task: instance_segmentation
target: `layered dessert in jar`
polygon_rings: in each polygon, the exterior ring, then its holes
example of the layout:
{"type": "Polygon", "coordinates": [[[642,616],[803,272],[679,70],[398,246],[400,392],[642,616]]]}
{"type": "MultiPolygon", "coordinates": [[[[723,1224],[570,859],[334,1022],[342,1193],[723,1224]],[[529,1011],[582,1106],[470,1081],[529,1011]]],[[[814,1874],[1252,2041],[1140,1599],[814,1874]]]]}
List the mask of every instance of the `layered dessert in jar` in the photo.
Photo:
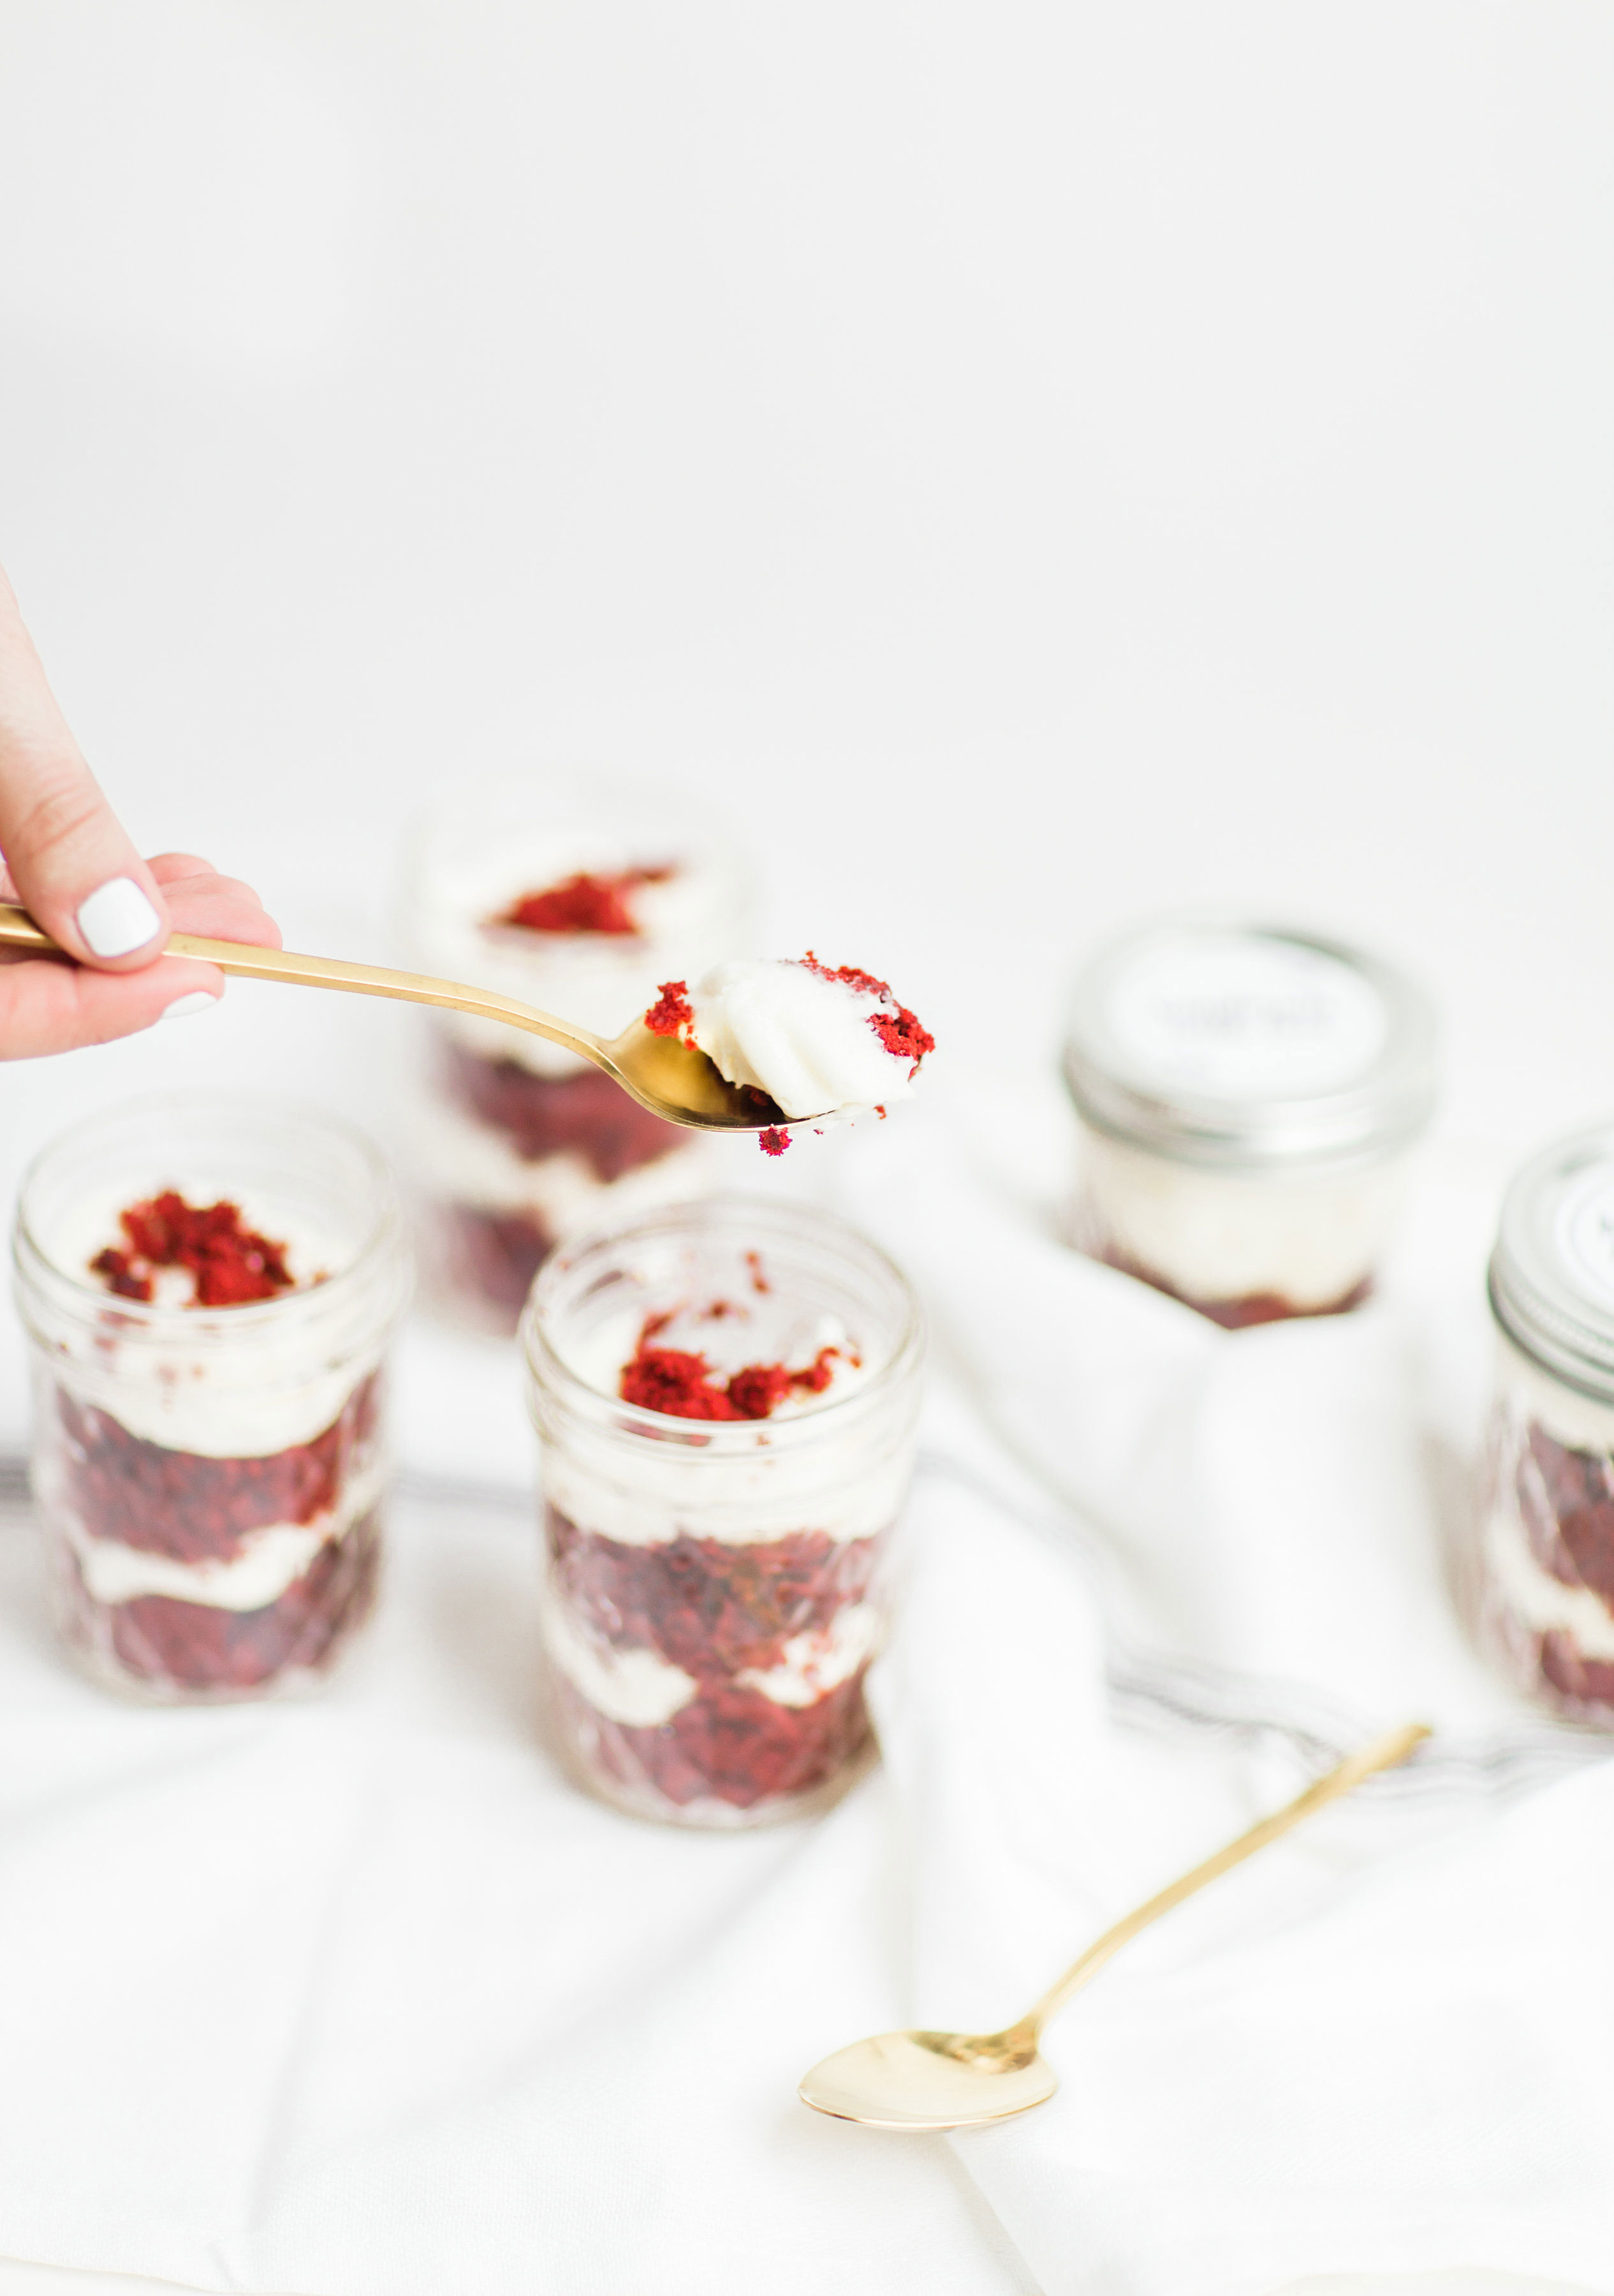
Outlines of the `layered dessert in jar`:
{"type": "MultiPolygon", "coordinates": [[[[734,855],[679,818],[630,801],[594,814],[545,805],[532,789],[471,796],[452,818],[429,823],[414,841],[403,888],[410,961],[422,970],[500,992],[610,1037],[656,999],[663,980],[700,974],[744,944],[750,920],[750,882],[734,855]]],[[[409,1158],[428,1208],[428,1265],[436,1300],[488,1331],[512,1332],[534,1275],[554,1243],[610,1218],[692,1194],[706,1182],[704,1143],[641,1106],[606,1076],[560,1046],[496,1021],[446,1012],[430,1021],[424,1074],[409,1114],[409,1158]]]]}
{"type": "Polygon", "coordinates": [[[119,1110],[65,1137],[38,1158],[22,1185],[13,1242],[16,1300],[34,1346],[33,1487],[48,1544],[56,1615],[70,1650],[105,1685],[160,1702],[250,1698],[318,1681],[369,1614],[374,1597],[382,1528],[381,1369],[387,1344],[406,1301],[409,1278],[397,1204],[384,1164],[362,1139],[321,1117],[260,1103],[184,1096],[119,1110]]]}
{"type": "Polygon", "coordinates": [[[691,1204],[643,1218],[556,1252],[538,1276],[522,1325],[531,1407],[540,1438],[545,1557],[543,1616],[555,1729],[563,1755],[582,1784],[621,1809],[686,1825],[735,1829],[815,1810],[841,1792],[873,1751],[864,1679],[886,1631],[890,1541],[911,1475],[922,1348],[918,1314],[905,1281],[884,1256],[845,1224],[813,1211],[737,1199],[691,1204]]]}
{"type": "Polygon", "coordinates": [[[1604,1728],[1614,1727],[1614,1128],[1603,1128],[1557,1144],[1526,1167],[1508,1191],[1490,1270],[1490,1300],[1498,1333],[1497,1377],[1486,1446],[1478,1526],[1465,1592],[1481,1642],[1520,1688],[1567,1718],[1604,1728]]]}
{"type": "Polygon", "coordinates": [[[1071,1239],[1083,1250],[1179,1299],[1227,1328],[1348,1311],[1367,1298],[1405,1191],[1410,1152],[1431,1116],[1435,1096],[1433,1013],[1417,988],[1382,960],[1339,942],[1284,928],[1186,921],[1144,930],[1108,948],[1078,980],[1064,1051],[1064,1073],[1082,1125],[1082,1161],[1071,1239]]]}

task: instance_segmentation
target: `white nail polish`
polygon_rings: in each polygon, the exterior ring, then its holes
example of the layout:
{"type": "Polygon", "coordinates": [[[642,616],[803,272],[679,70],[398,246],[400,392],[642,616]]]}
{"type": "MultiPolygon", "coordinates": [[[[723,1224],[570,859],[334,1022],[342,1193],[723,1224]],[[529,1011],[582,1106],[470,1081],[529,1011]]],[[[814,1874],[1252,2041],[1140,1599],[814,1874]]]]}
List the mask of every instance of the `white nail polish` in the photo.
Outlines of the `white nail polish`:
{"type": "Polygon", "coordinates": [[[77,911],[77,922],[87,946],[96,956],[110,959],[131,954],[152,939],[160,930],[160,920],[146,895],[133,880],[120,876],[103,884],[83,901],[77,911]]]}
{"type": "Polygon", "coordinates": [[[159,1018],[163,1020],[187,1015],[212,1008],[220,1000],[210,992],[196,991],[183,995],[166,1006],[159,1018]]]}

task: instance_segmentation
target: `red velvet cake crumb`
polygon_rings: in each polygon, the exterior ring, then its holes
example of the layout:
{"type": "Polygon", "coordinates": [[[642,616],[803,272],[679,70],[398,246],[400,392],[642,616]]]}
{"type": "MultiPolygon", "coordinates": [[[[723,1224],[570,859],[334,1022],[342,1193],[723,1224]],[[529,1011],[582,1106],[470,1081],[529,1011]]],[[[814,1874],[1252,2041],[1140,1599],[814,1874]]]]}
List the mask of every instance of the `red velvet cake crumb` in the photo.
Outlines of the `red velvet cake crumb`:
{"type": "Polygon", "coordinates": [[[782,1155],[791,1144],[790,1135],[783,1128],[770,1126],[761,1130],[758,1136],[759,1146],[764,1153],[775,1157],[782,1155]]]}
{"type": "Polygon", "coordinates": [[[847,965],[832,968],[824,965],[810,949],[799,961],[806,969],[823,980],[841,983],[862,993],[889,996],[892,994],[888,983],[863,969],[847,965]]]}
{"type": "Polygon", "coordinates": [[[1561,1585],[1589,1589],[1610,1609],[1614,1609],[1614,1457],[1564,1447],[1538,1423],[1532,1423],[1517,1478],[1520,1511],[1536,1559],[1561,1585]]]}
{"type": "Polygon", "coordinates": [[[899,1006],[895,1015],[878,1013],[869,1015],[870,1024],[880,1037],[888,1052],[912,1063],[911,1074],[923,1057],[935,1048],[934,1036],[922,1027],[911,1009],[899,1006]]]}
{"type": "MultiPolygon", "coordinates": [[[[1534,1560],[1559,1583],[1595,1597],[1605,1613],[1614,1614],[1614,1458],[1606,1451],[1585,1451],[1562,1445],[1538,1423],[1532,1423],[1513,1472],[1519,1512],[1534,1560]]],[[[1574,1718],[1606,1723],[1614,1706],[1614,1662],[1582,1647],[1579,1628],[1553,1628],[1534,1636],[1539,1678],[1574,1718]]]]}
{"type": "Polygon", "coordinates": [[[832,1362],[840,1356],[841,1350],[832,1345],[820,1349],[813,1364],[805,1370],[791,1374],[791,1384],[807,1392],[821,1393],[826,1390],[833,1375],[832,1362]]]}
{"type": "Polygon", "coordinates": [[[149,1303],[154,1294],[152,1276],[135,1272],[130,1253],[108,1246],[89,1263],[92,1271],[103,1275],[110,1290],[121,1296],[149,1303]]]}
{"type": "Polygon", "coordinates": [[[844,965],[834,969],[825,966],[810,949],[800,961],[804,967],[823,980],[841,983],[858,992],[889,997],[897,1008],[894,1013],[876,1013],[867,1017],[889,1053],[911,1062],[910,1075],[922,1058],[935,1049],[935,1039],[911,1010],[899,1004],[888,983],[860,968],[844,965]]]}
{"type": "Polygon", "coordinates": [[[189,1567],[231,1563],[245,1553],[254,1534],[272,1524],[332,1524],[303,1574],[262,1608],[244,1612],[180,1595],[143,1594],[111,1603],[95,1598],[70,1553],[70,1633],[80,1648],[119,1677],[158,1690],[228,1697],[262,1687],[285,1670],[327,1665],[371,1606],[379,1549],[379,1517],[373,1509],[343,1527],[339,1515],[353,1476],[362,1472],[375,1441],[378,1408],[377,1380],[373,1374],[355,1390],[335,1421],[319,1435],[270,1456],[220,1456],[186,1453],[133,1434],[109,1414],[58,1389],[55,1399],[64,1492],[77,1522],[90,1540],[151,1554],[189,1567]]]}
{"type": "Polygon", "coordinates": [[[221,1457],[187,1453],[133,1434],[108,1414],[59,1390],[56,1402],[62,1439],[62,1471],[76,1514],[90,1538],[164,1555],[186,1564],[233,1560],[250,1531],[275,1522],[305,1525],[337,1508],[354,1461],[373,1440],[380,1403],[373,1374],[356,1388],[334,1422],[312,1439],[263,1456],[221,1457]]]}
{"type": "Polygon", "coordinates": [[[641,1107],[609,1077],[592,1068],[561,1077],[540,1076],[509,1059],[492,1060],[452,1045],[446,1048],[445,1082],[449,1094],[477,1120],[502,1133],[522,1161],[534,1163],[569,1151],[584,1160],[600,1183],[609,1183],[670,1152],[684,1144],[684,1129],[641,1107]]]}
{"type": "Polygon", "coordinates": [[[616,936],[635,935],[639,930],[627,897],[643,884],[665,882],[673,873],[670,865],[605,873],[578,872],[551,887],[524,894],[489,922],[536,932],[554,933],[594,933],[616,936]]]}
{"type": "Polygon", "coordinates": [[[687,995],[687,984],[681,980],[660,984],[659,1001],[644,1013],[644,1024],[655,1035],[675,1038],[692,1020],[692,1009],[687,995]]]}
{"type": "Polygon", "coordinates": [[[834,1778],[867,1747],[871,1733],[864,1688],[866,1666],[802,1710],[781,1706],[756,1689],[721,1678],[703,1685],[700,1693],[660,1727],[622,1726],[589,1706],[572,1684],[562,1677],[558,1690],[603,1772],[636,1796],[648,1790],[679,1809],[710,1800],[743,1810],[806,1796],[834,1778]]]}
{"type": "Polygon", "coordinates": [[[243,1226],[239,1206],[225,1199],[207,1207],[191,1205],[176,1191],[168,1190],[124,1210],[119,1218],[130,1249],[108,1247],[89,1263],[118,1295],[150,1302],[153,1295],[152,1270],[161,1267],[183,1267],[192,1275],[194,1289],[191,1305],[210,1308],[269,1300],[295,1283],[285,1260],[286,1247],[243,1226]]]}
{"type": "Polygon", "coordinates": [[[728,1383],[727,1395],[741,1417],[751,1420],[766,1419],[789,1395],[794,1382],[782,1364],[750,1365],[733,1374],[728,1383]]]}
{"type": "Polygon", "coordinates": [[[1083,1246],[1093,1257],[1192,1308],[1225,1329],[1240,1330],[1281,1321],[1317,1319],[1353,1312],[1372,1294],[1372,1277],[1365,1278],[1335,1300],[1318,1306],[1299,1307],[1279,1293],[1267,1292],[1225,1299],[1202,1298],[1184,1292],[1113,1243],[1101,1238],[1083,1246]]]}
{"type": "Polygon", "coordinates": [[[245,1613],[163,1595],[143,1595],[110,1607],[94,1601],[75,1565],[75,1634],[83,1644],[140,1682],[225,1697],[259,1689],[291,1669],[321,1670],[331,1663],[373,1605],[380,1556],[380,1523],[373,1511],[354,1524],[343,1538],[323,1544],[306,1572],[270,1604],[245,1613]]]}
{"type": "Polygon", "coordinates": [[[746,1415],[722,1389],[713,1384],[705,1357],[698,1353],[651,1347],[642,1335],[635,1355],[623,1369],[619,1388],[621,1398],[643,1408],[679,1417],[705,1420],[739,1420],[746,1415]]]}
{"type": "Polygon", "coordinates": [[[870,1727],[863,1693],[866,1664],[805,1706],[783,1705],[738,1677],[787,1664],[787,1646],[798,1636],[826,1633],[849,1607],[872,1598],[881,1541],[874,1537],[838,1542],[818,1529],[737,1546],[683,1533],[668,1545],[629,1546],[581,1529],[552,1505],[545,1512],[557,1592],[586,1632],[616,1651],[650,1650],[694,1677],[696,1693],[665,1725],[622,1726],[587,1704],[569,1679],[558,1685],[608,1774],[632,1789],[649,1789],[679,1808],[710,1798],[740,1808],[810,1792],[834,1775],[866,1742],[870,1727]]]}
{"type": "Polygon", "coordinates": [[[842,1351],[832,1346],[821,1349],[811,1365],[793,1373],[782,1364],[747,1365],[719,1383],[702,1353],[653,1346],[652,1341],[672,1318],[664,1315],[647,1319],[634,1357],[624,1366],[619,1389],[621,1398],[643,1408],[685,1419],[733,1422],[765,1419],[795,1390],[822,1394],[832,1380],[832,1362],[842,1351]]]}

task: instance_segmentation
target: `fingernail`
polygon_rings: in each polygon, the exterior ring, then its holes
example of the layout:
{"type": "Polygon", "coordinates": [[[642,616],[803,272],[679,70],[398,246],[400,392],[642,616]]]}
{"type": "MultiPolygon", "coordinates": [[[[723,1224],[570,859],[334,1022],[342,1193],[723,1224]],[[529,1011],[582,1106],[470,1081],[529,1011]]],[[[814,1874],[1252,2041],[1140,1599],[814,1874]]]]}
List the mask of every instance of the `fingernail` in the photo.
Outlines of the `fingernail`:
{"type": "Polygon", "coordinates": [[[183,995],[165,1007],[159,1018],[164,1020],[198,1013],[210,1008],[220,1000],[211,992],[197,991],[183,995]]]}
{"type": "Polygon", "coordinates": [[[160,930],[160,920],[146,895],[136,882],[125,876],[109,881],[86,898],[77,911],[77,922],[87,946],[96,956],[110,959],[130,954],[152,940],[160,930]]]}

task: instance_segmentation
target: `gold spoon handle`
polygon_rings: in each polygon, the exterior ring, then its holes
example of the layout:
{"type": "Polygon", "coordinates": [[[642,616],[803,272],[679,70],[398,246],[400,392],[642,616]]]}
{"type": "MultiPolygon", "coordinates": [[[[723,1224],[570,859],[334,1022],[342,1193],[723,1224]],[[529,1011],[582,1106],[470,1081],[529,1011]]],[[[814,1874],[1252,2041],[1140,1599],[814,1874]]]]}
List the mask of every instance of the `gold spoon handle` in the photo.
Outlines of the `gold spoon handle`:
{"type": "Polygon", "coordinates": [[[1066,2003],[1110,1958],[1153,1922],[1374,1774],[1398,1766],[1430,1733],[1428,1725],[1417,1723],[1402,1726],[1377,1739],[1340,1764],[1293,1800],[1128,1914],[1086,1948],[1020,2022],[1033,2038],[1066,2003]]]}
{"type": "MultiPolygon", "coordinates": [[[[455,1010],[519,1026],[597,1062],[602,1047],[599,1038],[515,999],[471,986],[387,968],[177,933],[166,945],[168,953],[209,961],[228,973],[403,1000],[455,1010]]],[[[20,907],[0,904],[0,944],[68,955],[20,907]]]]}

